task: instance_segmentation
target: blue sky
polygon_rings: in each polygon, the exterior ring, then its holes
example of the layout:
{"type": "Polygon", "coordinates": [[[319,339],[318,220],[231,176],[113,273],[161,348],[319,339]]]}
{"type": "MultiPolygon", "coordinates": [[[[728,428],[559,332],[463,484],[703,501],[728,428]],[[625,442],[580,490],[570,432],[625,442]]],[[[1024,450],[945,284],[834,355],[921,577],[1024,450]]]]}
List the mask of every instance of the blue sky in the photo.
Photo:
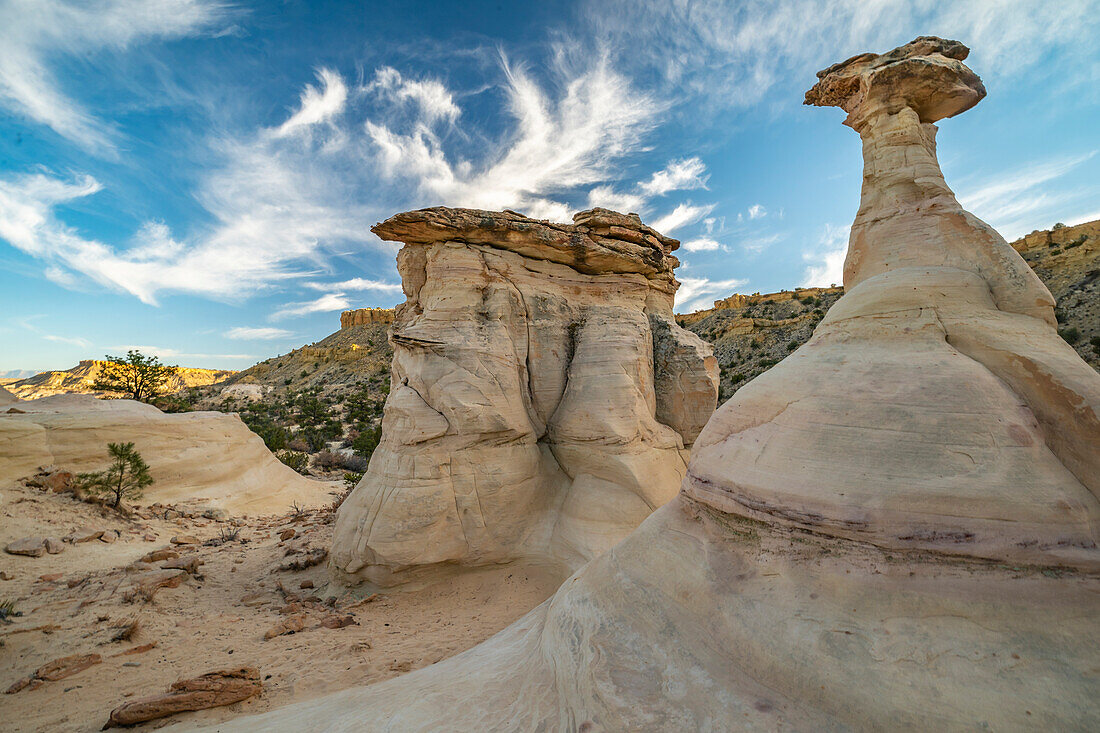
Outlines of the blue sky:
{"type": "Polygon", "coordinates": [[[858,205],[861,164],[858,135],[842,125],[843,112],[800,105],[818,69],[862,51],[884,51],[926,33],[959,39],[973,48],[969,63],[985,80],[990,96],[967,114],[940,124],[939,153],[948,181],[965,205],[1011,239],[1034,229],[1100,218],[1100,14],[1094,2],[817,0],[746,2],[254,2],[200,0],[0,0],[0,364],[0,370],[67,368],[78,360],[138,347],[181,365],[238,369],[331,333],[346,307],[394,306],[401,298],[392,244],[379,241],[368,227],[398,211],[433,205],[509,208],[560,221],[593,204],[638,212],[654,227],[683,241],[679,307],[694,310],[728,294],[837,282],[850,222],[858,205]]]}

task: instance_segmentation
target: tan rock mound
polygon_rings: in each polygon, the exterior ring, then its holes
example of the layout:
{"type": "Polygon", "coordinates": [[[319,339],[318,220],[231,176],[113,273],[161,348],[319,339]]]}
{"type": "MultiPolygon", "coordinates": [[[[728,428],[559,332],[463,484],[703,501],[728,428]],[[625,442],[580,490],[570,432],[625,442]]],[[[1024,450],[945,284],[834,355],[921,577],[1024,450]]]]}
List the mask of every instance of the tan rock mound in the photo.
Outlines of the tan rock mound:
{"type": "MultiPolygon", "coordinates": [[[[94,388],[108,362],[101,360],[81,360],[76,367],[67,370],[45,371],[9,384],[9,391],[25,401],[63,394],[91,394],[105,397],[109,394],[94,388]]],[[[210,385],[224,380],[236,373],[228,370],[217,370],[183,367],[177,367],[168,377],[164,387],[166,393],[175,393],[191,387],[210,385]]]]}
{"type": "Polygon", "coordinates": [[[884,55],[865,54],[823,72],[810,102],[842,105],[864,140],[866,166],[862,203],[852,234],[843,296],[805,346],[722,405],[697,441],[682,494],[654,514],[624,541],[580,570],[550,600],[489,641],[457,657],[393,681],[288,707],[220,730],[360,729],[365,730],[772,730],[987,729],[1095,730],[1100,728],[1096,658],[1100,658],[1098,518],[1100,379],[1055,335],[1049,295],[997,233],[961,209],[943,181],[934,153],[934,121],[970,108],[983,95],[980,80],[961,63],[968,51],[956,42],[924,37],[884,55]]]}
{"type": "Polygon", "coordinates": [[[20,403],[21,414],[0,413],[0,482],[14,481],[35,474],[41,466],[57,466],[75,472],[99,470],[105,467],[108,442],[132,442],[150,466],[155,483],[146,490],[142,503],[170,503],[203,498],[207,504],[230,511],[254,514],[284,512],[295,501],[301,506],[316,506],[330,501],[330,484],[304,478],[278,461],[236,415],[211,412],[165,414],[153,406],[128,400],[101,400],[87,395],[60,395],[20,403]]]}
{"type": "Polygon", "coordinates": [[[0,387],[0,405],[10,405],[19,401],[18,397],[4,387],[0,387]]]}
{"type": "Polygon", "coordinates": [[[643,225],[638,217],[598,209],[578,214],[573,225],[556,225],[511,213],[437,208],[400,214],[373,228],[382,238],[406,242],[397,259],[407,301],[396,310],[392,336],[395,352],[380,444],[361,483],[340,507],[331,562],[339,576],[390,585],[440,569],[505,562],[525,557],[547,559],[569,572],[621,539],[656,508],[674,496],[686,469],[687,450],[716,405],[717,366],[708,346],[675,324],[672,314],[676,242],[643,225]]]}

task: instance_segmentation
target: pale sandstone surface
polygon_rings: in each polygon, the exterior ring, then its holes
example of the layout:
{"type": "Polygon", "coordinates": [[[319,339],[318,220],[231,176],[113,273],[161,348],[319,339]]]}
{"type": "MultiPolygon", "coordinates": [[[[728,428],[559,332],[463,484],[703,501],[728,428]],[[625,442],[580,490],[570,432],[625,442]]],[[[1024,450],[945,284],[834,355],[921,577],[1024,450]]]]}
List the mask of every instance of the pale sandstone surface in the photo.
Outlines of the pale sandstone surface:
{"type": "Polygon", "coordinates": [[[35,473],[41,466],[55,466],[74,472],[100,470],[106,467],[108,442],[132,442],[150,466],[155,483],[146,490],[143,502],[170,502],[201,498],[213,507],[253,514],[285,511],[292,503],[313,507],[331,501],[331,483],[306,479],[278,461],[236,415],[211,412],[165,414],[153,406],[129,400],[102,400],[86,395],[60,395],[18,403],[19,413],[0,413],[0,481],[7,484],[35,473]]]}
{"type": "Polygon", "coordinates": [[[0,387],[0,405],[10,405],[20,401],[18,397],[4,387],[0,387]]]}
{"type": "Polygon", "coordinates": [[[673,497],[685,472],[687,452],[716,403],[717,367],[708,345],[676,325],[672,315],[676,242],[653,231],[636,217],[599,209],[579,214],[574,225],[554,225],[513,214],[438,208],[399,214],[374,228],[381,237],[406,242],[397,259],[407,301],[397,308],[391,339],[395,351],[380,444],[363,479],[339,510],[331,562],[339,577],[390,585],[453,569],[526,558],[557,563],[566,574],[619,541],[656,508],[673,497]]]}
{"type": "Polygon", "coordinates": [[[238,665],[256,667],[263,680],[263,694],[233,705],[173,716],[185,729],[267,710],[400,675],[457,654],[492,636],[547,598],[561,580],[543,568],[518,565],[480,569],[422,590],[365,597],[329,587],[324,563],[296,570],[283,567],[332,542],[332,512],[327,508],[247,518],[208,519],[182,505],[175,505],[183,514],[160,507],[142,507],[131,517],[51,491],[18,485],[0,489],[0,546],[29,535],[68,537],[75,528],[90,527],[115,540],[68,541],[65,553],[30,557],[0,554],[0,597],[23,614],[0,624],[0,728],[6,733],[88,733],[99,730],[116,707],[147,696],[163,694],[175,681],[238,665]],[[41,681],[14,694],[2,694],[55,659],[99,653],[103,662],[57,682],[41,681]],[[264,631],[293,613],[307,616],[301,632],[264,641],[264,631]],[[194,568],[156,591],[152,601],[146,603],[142,585],[169,572],[172,565],[194,568]],[[129,640],[110,641],[135,620],[139,624],[129,640]],[[197,539],[194,545],[170,545],[170,540],[184,533],[197,539]],[[241,532],[235,539],[221,540],[230,531],[241,532]]]}
{"type": "Polygon", "coordinates": [[[862,205],[852,233],[843,295],[808,344],[722,405],[697,440],[681,495],[654,513],[628,538],[575,573],[552,598],[488,642],[416,674],[226,725],[219,730],[538,730],[709,730],[994,729],[1096,730],[1100,725],[1100,634],[1096,488],[1100,443],[1096,425],[1100,380],[1055,333],[1050,295],[996,232],[961,209],[943,180],[934,156],[932,122],[970,108],[984,93],[975,74],[961,64],[968,51],[959,43],[923,38],[879,57],[869,53],[826,70],[808,101],[843,106],[865,142],[866,165],[862,205]]]}

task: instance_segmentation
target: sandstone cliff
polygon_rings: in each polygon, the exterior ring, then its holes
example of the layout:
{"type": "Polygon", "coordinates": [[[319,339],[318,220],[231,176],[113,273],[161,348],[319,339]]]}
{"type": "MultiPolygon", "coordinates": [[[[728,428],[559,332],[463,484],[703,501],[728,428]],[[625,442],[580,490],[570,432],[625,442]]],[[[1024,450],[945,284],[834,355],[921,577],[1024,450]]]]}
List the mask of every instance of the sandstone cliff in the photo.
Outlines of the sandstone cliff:
{"type": "Polygon", "coordinates": [[[1060,333],[1092,367],[1100,371],[1100,220],[1073,226],[1058,226],[1046,231],[1036,231],[1011,244],[1017,250],[1050,290],[1057,302],[1056,313],[1060,333]]]}
{"type": "MultiPolygon", "coordinates": [[[[94,391],[93,386],[107,362],[100,360],[81,360],[77,366],[67,370],[41,372],[31,377],[8,384],[6,388],[21,399],[30,400],[61,394],[91,394],[105,397],[108,393],[94,391]]],[[[166,384],[166,392],[175,393],[189,388],[210,385],[220,382],[233,375],[234,371],[178,367],[166,384]]]]}
{"type": "Polygon", "coordinates": [[[435,208],[400,214],[373,228],[382,238],[406,243],[397,258],[407,301],[397,308],[393,328],[392,390],[385,406],[381,442],[361,483],[342,505],[335,530],[331,564],[339,576],[389,585],[445,567],[482,565],[529,557],[552,561],[568,572],[621,539],[654,509],[673,497],[685,470],[687,451],[715,405],[717,368],[707,345],[675,324],[672,313],[676,241],[659,235],[636,218],[600,209],[579,213],[572,226],[535,221],[514,213],[435,208]]]}
{"type": "Polygon", "coordinates": [[[364,308],[341,312],[340,321],[341,329],[346,329],[357,326],[376,324],[389,324],[393,322],[394,314],[393,309],[371,308],[364,308]]]}
{"type": "Polygon", "coordinates": [[[1052,296],[1020,257],[996,232],[961,208],[942,177],[935,154],[936,121],[969,109],[986,94],[979,78],[962,63],[969,51],[960,43],[924,37],[885,54],[863,54],[821,72],[807,103],[841,106],[864,142],[864,184],[845,267],[845,293],[805,345],[719,408],[697,440],[681,495],[658,510],[624,541],[582,568],[550,600],[495,637],[457,657],[373,687],[341,693],[221,727],[225,730],[365,729],[370,730],[763,730],[994,729],[1095,730],[1100,727],[1095,665],[1100,652],[1098,528],[1100,524],[1100,379],[1056,333],[1052,296]]]}

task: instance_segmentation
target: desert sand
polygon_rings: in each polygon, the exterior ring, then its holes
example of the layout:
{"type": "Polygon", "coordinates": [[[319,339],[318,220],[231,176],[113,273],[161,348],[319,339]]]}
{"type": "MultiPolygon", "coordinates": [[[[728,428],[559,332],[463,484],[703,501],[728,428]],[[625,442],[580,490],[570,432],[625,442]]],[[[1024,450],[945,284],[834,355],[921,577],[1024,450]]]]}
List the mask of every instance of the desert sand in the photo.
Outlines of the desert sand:
{"type": "MultiPolygon", "coordinates": [[[[266,517],[229,517],[221,521],[179,515],[166,507],[142,508],[133,521],[66,495],[15,486],[0,491],[0,547],[17,538],[35,534],[62,537],[81,527],[105,531],[113,541],[66,542],[64,552],[35,558],[0,554],[0,598],[13,600],[23,615],[0,627],[0,693],[52,660],[73,655],[99,654],[102,662],[64,679],[0,696],[0,717],[4,731],[98,731],[114,707],[143,696],[162,693],[176,680],[242,664],[258,668],[264,692],[244,702],[172,718],[185,728],[275,708],[353,686],[384,680],[464,651],[514,621],[554,591],[557,575],[544,567],[515,565],[481,570],[426,589],[394,595],[361,596],[328,587],[324,562],[300,571],[278,569],[281,565],[309,557],[309,550],[329,547],[333,516],[327,509],[266,517]],[[187,573],[178,586],[160,588],[151,600],[126,600],[129,590],[167,563],[194,558],[202,562],[194,576],[187,573]],[[301,617],[303,631],[264,640],[264,633],[284,620],[301,617]],[[239,530],[239,537],[220,544],[174,545],[171,539],[183,535],[214,544],[221,535],[239,530]],[[180,558],[144,565],[137,560],[162,548],[179,553],[180,558]],[[112,638],[134,621],[139,625],[128,639],[111,642],[112,638]],[[350,626],[323,628],[325,620],[350,618],[350,626]],[[294,539],[280,540],[286,530],[294,530],[294,539]]],[[[138,729],[154,729],[169,721],[157,721],[138,729]]]]}

